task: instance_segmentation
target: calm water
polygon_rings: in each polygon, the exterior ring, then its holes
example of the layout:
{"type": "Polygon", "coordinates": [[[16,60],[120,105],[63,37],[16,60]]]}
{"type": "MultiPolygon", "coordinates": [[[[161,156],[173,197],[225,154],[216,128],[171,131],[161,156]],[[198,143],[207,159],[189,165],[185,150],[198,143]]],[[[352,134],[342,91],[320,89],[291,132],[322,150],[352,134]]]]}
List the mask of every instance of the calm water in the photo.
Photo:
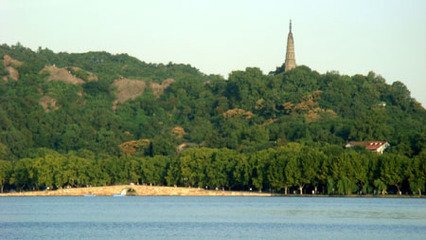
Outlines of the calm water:
{"type": "Polygon", "coordinates": [[[7,239],[337,239],[426,239],[426,199],[372,199],[350,198],[301,198],[211,197],[125,197],[121,198],[105,197],[23,197],[19,198],[0,198],[0,239],[7,239]]]}

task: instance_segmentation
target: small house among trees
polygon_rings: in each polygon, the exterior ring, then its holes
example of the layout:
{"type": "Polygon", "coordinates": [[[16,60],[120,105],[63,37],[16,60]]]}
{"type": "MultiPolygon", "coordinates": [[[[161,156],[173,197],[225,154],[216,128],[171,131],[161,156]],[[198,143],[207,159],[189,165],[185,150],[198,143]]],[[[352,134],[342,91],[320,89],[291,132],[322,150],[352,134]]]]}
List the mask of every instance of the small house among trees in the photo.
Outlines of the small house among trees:
{"type": "Polygon", "coordinates": [[[384,141],[350,141],[352,142],[348,142],[345,146],[346,148],[357,147],[363,147],[367,150],[375,152],[379,154],[383,154],[384,150],[391,145],[388,142],[384,141]]]}

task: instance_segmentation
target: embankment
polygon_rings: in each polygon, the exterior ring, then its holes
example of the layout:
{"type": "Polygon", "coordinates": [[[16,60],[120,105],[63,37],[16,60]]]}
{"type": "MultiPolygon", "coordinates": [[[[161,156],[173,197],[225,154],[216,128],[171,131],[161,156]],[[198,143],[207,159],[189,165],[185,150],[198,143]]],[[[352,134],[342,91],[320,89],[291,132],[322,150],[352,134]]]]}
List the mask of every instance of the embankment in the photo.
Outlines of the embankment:
{"type": "Polygon", "coordinates": [[[80,188],[74,188],[43,191],[13,192],[15,193],[4,193],[0,194],[0,197],[17,196],[80,196],[84,195],[109,196],[120,193],[123,189],[132,189],[134,190],[133,194],[137,196],[273,196],[268,193],[248,192],[230,191],[212,190],[208,190],[197,188],[175,187],[144,186],[138,185],[117,185],[115,186],[96,187],[80,188]]]}

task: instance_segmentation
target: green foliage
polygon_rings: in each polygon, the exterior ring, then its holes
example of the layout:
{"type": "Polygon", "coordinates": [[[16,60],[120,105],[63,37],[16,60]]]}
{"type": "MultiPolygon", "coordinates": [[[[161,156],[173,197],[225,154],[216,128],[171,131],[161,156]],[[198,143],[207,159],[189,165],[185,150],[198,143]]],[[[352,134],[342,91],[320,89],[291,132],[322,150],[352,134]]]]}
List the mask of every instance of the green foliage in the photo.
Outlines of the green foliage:
{"type": "Polygon", "coordinates": [[[394,186],[396,187],[398,192],[400,192],[403,181],[406,177],[404,170],[407,168],[409,159],[403,156],[397,155],[388,154],[381,157],[380,160],[381,165],[380,168],[380,177],[381,181],[387,185],[394,186]]]}
{"type": "Polygon", "coordinates": [[[84,93],[85,93],[92,96],[101,96],[103,95],[109,97],[111,96],[110,87],[108,82],[104,81],[90,81],[83,84],[83,86],[84,93]]]}
{"type": "Polygon", "coordinates": [[[4,187],[5,185],[9,183],[10,179],[10,175],[12,172],[12,163],[8,161],[0,160],[0,193],[3,193],[4,187]]]}
{"type": "Polygon", "coordinates": [[[409,166],[408,171],[407,169],[408,178],[410,189],[413,193],[413,194],[416,193],[420,195],[426,190],[426,151],[424,151],[418,155],[409,166]]]}
{"type": "Polygon", "coordinates": [[[22,190],[53,189],[69,187],[98,186],[135,183],[139,184],[200,187],[210,189],[222,189],[268,191],[287,194],[292,193],[304,194],[308,193],[340,195],[363,194],[380,194],[406,192],[417,195],[425,193],[426,163],[423,153],[411,161],[404,156],[391,154],[379,156],[367,152],[343,151],[337,152],[327,151],[322,147],[292,143],[278,148],[272,148],[255,152],[249,155],[228,149],[191,148],[174,157],[161,156],[147,157],[112,157],[105,155],[97,156],[87,151],[62,154],[46,149],[36,149],[32,158],[25,158],[13,162],[0,160],[0,188],[7,190],[13,189],[22,190]]]}
{"type": "MultiPolygon", "coordinates": [[[[302,65],[287,73],[264,74],[257,67],[231,73],[228,79],[215,75],[205,75],[189,65],[177,64],[149,64],[125,54],[114,55],[104,52],[91,52],[78,54],[58,53],[40,48],[35,52],[18,44],[11,46],[3,44],[0,48],[0,58],[6,54],[24,63],[17,69],[21,75],[18,81],[0,81],[0,159],[17,160],[4,179],[3,187],[21,189],[56,188],[70,186],[99,185],[133,182],[150,184],[242,189],[255,189],[261,191],[344,194],[403,191],[420,193],[424,191],[424,153],[426,149],[426,110],[410,96],[409,90],[400,81],[389,85],[383,78],[371,72],[366,75],[347,76],[332,72],[321,74],[302,65]],[[116,105],[117,91],[112,83],[119,78],[143,79],[147,86],[142,95],[116,105]],[[341,147],[349,140],[387,140],[392,146],[384,156],[378,157],[362,149],[345,150],[341,147]],[[47,75],[39,72],[47,64],[70,70],[72,74],[84,80],[82,85],[74,85],[59,81],[47,81],[47,75]],[[125,159],[119,146],[125,142],[144,140],[150,143],[125,159]],[[162,91],[148,87],[173,77],[174,82],[162,91]],[[48,108],[40,106],[45,99],[50,99],[48,108]],[[175,128],[184,130],[177,134],[173,132],[175,128]],[[188,146],[199,146],[188,150],[183,150],[188,146]]],[[[6,71],[0,61],[0,76],[6,71]]]]}
{"type": "Polygon", "coordinates": [[[0,105],[0,127],[5,131],[0,134],[0,140],[6,148],[7,158],[25,157],[28,148],[51,148],[61,152],[86,149],[97,152],[107,152],[113,155],[119,154],[117,146],[124,141],[143,139],[150,139],[152,143],[147,155],[173,155],[178,144],[185,142],[216,148],[224,147],[247,153],[278,146],[288,141],[305,142],[323,142],[342,145],[348,140],[388,140],[393,147],[392,152],[412,157],[420,153],[426,145],[425,124],[426,112],[411,96],[406,87],[398,81],[389,86],[383,78],[371,72],[367,75],[343,76],[333,72],[321,75],[305,66],[301,66],[287,73],[265,75],[257,68],[248,68],[243,71],[233,71],[227,81],[219,76],[206,76],[190,66],[171,64],[147,64],[125,54],[113,55],[103,52],[91,52],[83,54],[54,53],[48,49],[39,49],[36,53],[19,44],[11,47],[4,45],[0,46],[0,53],[9,55],[25,64],[18,69],[22,75],[19,81],[0,82],[0,91],[3,99],[0,105]],[[122,104],[114,111],[112,107],[115,100],[115,91],[111,82],[122,77],[126,77],[161,82],[168,77],[176,80],[161,96],[157,96],[148,88],[142,96],[122,104]],[[80,86],[57,81],[47,82],[46,75],[38,74],[43,65],[54,65],[69,69],[75,75],[87,80],[90,74],[96,75],[98,80],[87,81],[80,86]],[[39,101],[44,95],[56,100],[56,106],[47,113],[42,112],[39,101]],[[176,139],[170,135],[172,129],[177,126],[183,127],[186,133],[182,138],[176,139]],[[242,111],[248,115],[224,116],[228,111],[242,111]]]}

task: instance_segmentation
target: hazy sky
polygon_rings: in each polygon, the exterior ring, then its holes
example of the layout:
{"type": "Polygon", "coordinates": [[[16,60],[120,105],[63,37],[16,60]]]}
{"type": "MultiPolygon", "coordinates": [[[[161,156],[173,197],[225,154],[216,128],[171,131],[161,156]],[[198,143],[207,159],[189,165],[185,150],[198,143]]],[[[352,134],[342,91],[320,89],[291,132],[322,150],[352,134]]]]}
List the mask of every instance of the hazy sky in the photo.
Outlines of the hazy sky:
{"type": "Polygon", "coordinates": [[[188,63],[206,73],[220,74],[226,77],[232,70],[242,70],[249,66],[259,67],[266,73],[283,63],[285,55],[285,50],[289,19],[293,19],[293,28],[296,52],[296,62],[307,66],[322,73],[333,70],[345,74],[352,75],[357,73],[366,74],[371,70],[381,75],[390,83],[399,80],[406,84],[416,99],[426,106],[426,1],[420,0],[368,0],[346,1],[337,0],[317,1],[249,0],[68,0],[0,0],[0,43],[14,44],[18,42],[35,50],[40,46],[49,48],[54,51],[81,52],[100,50],[115,53],[126,53],[147,62],[162,63],[174,62],[179,63],[188,63]]]}

